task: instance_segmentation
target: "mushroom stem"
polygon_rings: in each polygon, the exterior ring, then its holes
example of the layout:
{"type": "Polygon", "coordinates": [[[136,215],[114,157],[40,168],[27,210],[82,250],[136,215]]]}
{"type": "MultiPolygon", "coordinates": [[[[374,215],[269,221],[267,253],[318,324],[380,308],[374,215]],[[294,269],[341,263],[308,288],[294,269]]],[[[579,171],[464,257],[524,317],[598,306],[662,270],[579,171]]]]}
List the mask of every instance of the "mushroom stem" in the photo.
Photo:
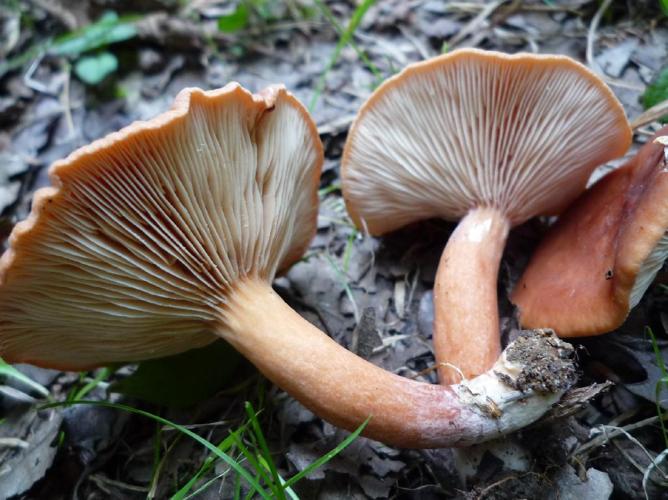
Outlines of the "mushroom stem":
{"type": "Polygon", "coordinates": [[[492,371],[464,384],[445,386],[418,382],[387,372],[348,351],[296,313],[265,283],[258,280],[247,280],[236,286],[223,310],[216,331],[252,362],[264,375],[315,413],[335,425],[352,430],[371,417],[364,434],[369,437],[395,446],[428,448],[466,445],[487,440],[523,427],[537,419],[563,394],[563,390],[572,383],[573,363],[570,357],[571,348],[553,336],[542,332],[530,336],[509,346],[492,371]],[[538,359],[545,359],[546,354],[553,364],[562,361],[563,370],[550,368],[547,373],[551,380],[558,371],[561,382],[540,393],[520,385],[526,379],[527,369],[532,370],[531,380],[542,369],[532,365],[538,359]],[[534,357],[521,348],[531,343],[540,354],[534,357]]]}
{"type": "Polygon", "coordinates": [[[433,340],[439,378],[442,384],[454,383],[480,374],[491,368],[501,353],[497,296],[497,277],[500,262],[510,226],[508,218],[496,208],[477,208],[472,210],[462,219],[450,238],[440,259],[434,286],[434,317],[433,340]]]}

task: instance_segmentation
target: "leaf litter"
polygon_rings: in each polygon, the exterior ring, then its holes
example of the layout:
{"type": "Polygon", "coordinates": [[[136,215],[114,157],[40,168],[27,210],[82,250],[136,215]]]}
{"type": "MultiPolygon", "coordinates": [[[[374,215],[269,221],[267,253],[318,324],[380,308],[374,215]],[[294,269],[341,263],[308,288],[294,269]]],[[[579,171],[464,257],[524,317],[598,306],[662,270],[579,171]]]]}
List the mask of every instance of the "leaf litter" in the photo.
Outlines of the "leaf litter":
{"type": "MultiPolygon", "coordinates": [[[[173,2],[153,2],[139,15],[123,1],[105,2],[106,15],[84,5],[68,12],[68,3],[55,2],[55,10],[19,0],[0,19],[2,49],[17,66],[2,69],[0,109],[0,159],[0,206],[3,228],[26,215],[33,190],[47,183],[44,167],[88,141],[164,110],[179,89],[188,85],[219,86],[233,79],[256,91],[273,82],[284,82],[302,102],[310,103],[326,149],[326,165],[321,186],[325,192],[316,237],[306,257],[275,283],[277,289],[294,308],[341,343],[391,371],[435,381],[430,343],[432,321],[431,290],[440,250],[453,225],[432,220],[379,240],[357,234],[342,207],[337,172],[346,131],[357,109],[377,84],[409,63],[456,47],[475,46],[512,52],[524,50],[566,54],[583,61],[589,43],[593,65],[601,70],[633,119],[661,99],[667,62],[668,30],[658,2],[611,5],[591,1],[435,2],[366,2],[368,10],[352,24],[356,9],[348,2],[269,1],[195,2],[180,8],[173,2]],[[339,43],[343,32],[351,43],[339,43]]],[[[550,496],[554,498],[644,498],[644,491],[657,492],[656,473],[643,449],[656,459],[664,448],[657,424],[656,396],[665,376],[643,328],[652,327],[661,358],[666,359],[666,289],[655,285],[619,332],[579,343],[584,385],[613,379],[615,386],[585,406],[580,413],[525,430],[506,448],[530,457],[528,470],[519,471],[504,460],[504,443],[481,455],[470,477],[464,480],[452,450],[398,451],[361,437],[294,487],[301,498],[383,498],[388,497],[509,498],[550,496]],[[622,432],[590,448],[582,463],[570,454],[595,437],[597,430],[630,413],[632,422],[650,422],[630,431],[641,447],[622,432]]],[[[208,456],[205,451],[133,416],[81,406],[77,411],[50,410],[38,412],[7,403],[0,433],[16,446],[1,447],[0,481],[4,495],[26,491],[87,497],[169,497],[175,484],[184,485],[208,456]],[[27,474],[15,473],[37,456],[41,463],[27,474]],[[62,428],[68,436],[57,440],[62,428]]],[[[246,366],[246,382],[223,380],[218,387],[200,387],[218,395],[183,408],[148,406],[169,418],[186,424],[214,423],[200,432],[211,442],[219,442],[244,423],[243,402],[250,399],[261,404],[260,421],[283,478],[292,476],[340,442],[347,434],[325,423],[279,390],[258,383],[259,377],[246,366]]],[[[507,336],[513,335],[513,311],[504,297],[547,225],[534,220],[513,232],[501,268],[502,323],[507,336]]],[[[151,370],[144,366],[121,369],[108,380],[62,374],[46,378],[46,385],[56,400],[91,383],[94,398],[106,399],[108,390],[151,370]]],[[[248,487],[236,483],[227,467],[215,467],[199,478],[200,497],[218,498],[248,487]]],[[[656,126],[653,121],[640,129],[640,138],[656,126]]],[[[174,370],[190,374],[187,364],[174,370]]],[[[138,407],[146,403],[124,397],[138,407]]]]}

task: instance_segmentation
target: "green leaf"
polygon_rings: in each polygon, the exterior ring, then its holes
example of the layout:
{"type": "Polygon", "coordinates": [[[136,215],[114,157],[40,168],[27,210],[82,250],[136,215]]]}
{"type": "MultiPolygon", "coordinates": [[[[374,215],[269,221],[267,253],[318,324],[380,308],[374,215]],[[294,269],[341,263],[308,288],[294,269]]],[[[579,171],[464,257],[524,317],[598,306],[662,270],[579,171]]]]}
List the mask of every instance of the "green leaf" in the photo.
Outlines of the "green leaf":
{"type": "Polygon", "coordinates": [[[211,396],[229,384],[241,360],[241,356],[226,342],[219,340],[210,345],[173,356],[141,362],[135,374],[113,384],[109,389],[114,392],[118,392],[150,402],[167,406],[186,407],[211,396]]]}
{"type": "MultiPolygon", "coordinates": [[[[644,93],[641,97],[641,102],[644,108],[648,109],[655,105],[668,99],[668,67],[664,67],[657,77],[646,89],[644,93]]],[[[668,116],[664,116],[661,120],[664,124],[668,122],[668,116]]]]}
{"type": "Polygon", "coordinates": [[[232,13],[218,18],[218,28],[220,32],[232,33],[240,30],[244,28],[248,25],[249,15],[248,9],[244,2],[240,2],[232,13]]]}
{"type": "Polygon", "coordinates": [[[659,3],[662,11],[664,15],[668,16],[668,0],[659,0],[659,3]]]}
{"type": "Polygon", "coordinates": [[[48,53],[57,56],[71,56],[75,57],[82,53],[112,44],[130,39],[137,35],[137,30],[135,26],[135,21],[139,18],[136,16],[126,16],[119,18],[115,12],[106,12],[97,22],[57,38],[49,48],[48,53]]]}
{"type": "Polygon", "coordinates": [[[107,76],[116,71],[118,67],[118,61],[115,55],[109,52],[104,52],[94,55],[81,57],[74,65],[74,71],[78,78],[88,85],[96,85],[103,81],[107,76]]]}

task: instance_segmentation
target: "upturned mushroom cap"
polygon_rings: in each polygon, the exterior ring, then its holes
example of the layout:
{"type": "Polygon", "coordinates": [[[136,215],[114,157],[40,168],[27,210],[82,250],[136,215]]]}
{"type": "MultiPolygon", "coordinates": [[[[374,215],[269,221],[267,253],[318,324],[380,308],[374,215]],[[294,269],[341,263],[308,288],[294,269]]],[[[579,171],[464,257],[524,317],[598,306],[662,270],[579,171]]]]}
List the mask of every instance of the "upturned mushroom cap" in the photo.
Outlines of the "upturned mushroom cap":
{"type": "Polygon", "coordinates": [[[539,214],[558,213],[582,191],[591,172],[598,165],[625,153],[631,141],[631,132],[621,105],[600,78],[576,61],[563,56],[523,54],[509,55],[472,49],[463,49],[410,66],[378,88],[360,111],[350,131],[342,162],[343,189],[348,209],[359,226],[366,226],[372,234],[382,234],[417,220],[434,217],[452,220],[461,218],[472,208],[483,206],[498,208],[515,225],[539,214]]]}
{"type": "Polygon", "coordinates": [[[171,110],[149,121],[136,123],[80,149],[49,169],[53,186],[36,192],[30,217],[13,228],[9,248],[0,260],[0,355],[8,361],[79,370],[115,361],[129,361],[164,356],[207,344],[215,339],[211,327],[232,286],[247,277],[271,283],[276,273],[301,257],[316,229],[317,187],[323,155],[315,125],[301,104],[283,88],[275,85],[255,96],[235,83],[218,90],[184,89],[177,97],[171,110]]]}
{"type": "Polygon", "coordinates": [[[512,294],[512,301],[519,307],[521,323],[526,326],[549,325],[561,336],[570,337],[601,334],[613,330],[622,324],[630,309],[637,304],[668,255],[668,174],[662,138],[668,139],[668,127],[664,127],[625,165],[605,176],[584,193],[559,219],[541,242],[512,294]]]}

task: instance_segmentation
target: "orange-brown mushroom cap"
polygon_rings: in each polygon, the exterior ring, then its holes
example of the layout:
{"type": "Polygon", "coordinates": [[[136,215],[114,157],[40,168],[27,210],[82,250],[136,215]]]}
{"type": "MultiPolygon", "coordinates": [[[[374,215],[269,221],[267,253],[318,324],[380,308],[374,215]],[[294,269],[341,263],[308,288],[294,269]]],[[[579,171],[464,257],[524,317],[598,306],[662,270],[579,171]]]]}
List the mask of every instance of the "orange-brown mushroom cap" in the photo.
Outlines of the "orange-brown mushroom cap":
{"type": "Polygon", "coordinates": [[[220,308],[225,306],[228,290],[239,280],[249,277],[270,283],[277,271],[290,265],[301,256],[316,230],[317,188],[323,154],[315,125],[302,105],[282,87],[276,85],[255,96],[235,83],[218,90],[186,89],[179,93],[171,110],[149,121],[136,123],[76,151],[50,168],[53,186],[36,192],[30,217],[13,228],[9,248],[0,260],[0,355],[7,360],[77,370],[116,361],[129,361],[164,356],[206,344],[216,339],[210,328],[220,308]]]}
{"type": "Polygon", "coordinates": [[[561,336],[570,337],[601,334],[612,330],[621,325],[630,310],[640,299],[668,254],[668,175],[663,144],[656,140],[660,137],[668,137],[668,127],[665,127],[623,166],[602,178],[583,194],[559,219],[541,242],[512,294],[512,301],[519,307],[521,324],[527,327],[550,326],[561,336]]]}
{"type": "Polygon", "coordinates": [[[342,161],[343,190],[349,212],[359,226],[365,226],[373,234],[384,234],[416,220],[434,217],[456,221],[476,206],[497,207],[514,225],[540,214],[559,213],[582,191],[591,172],[597,165],[624,154],[631,142],[631,131],[621,105],[600,78],[574,60],[564,56],[524,54],[509,55],[473,49],[462,49],[408,67],[379,87],[362,107],[350,130],[342,161]]]}

